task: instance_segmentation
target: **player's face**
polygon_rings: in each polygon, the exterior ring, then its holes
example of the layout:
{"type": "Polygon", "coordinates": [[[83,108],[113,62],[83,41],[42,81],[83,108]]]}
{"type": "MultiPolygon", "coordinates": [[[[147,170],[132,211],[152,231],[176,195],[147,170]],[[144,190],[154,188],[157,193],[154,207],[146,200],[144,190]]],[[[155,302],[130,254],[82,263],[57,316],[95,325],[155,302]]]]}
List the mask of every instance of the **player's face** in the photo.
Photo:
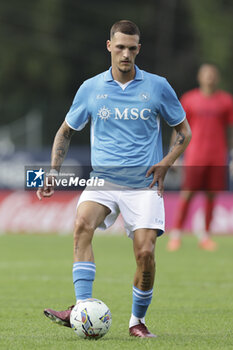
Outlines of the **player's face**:
{"type": "Polygon", "coordinates": [[[116,32],[112,38],[112,39],[107,41],[107,48],[109,52],[111,52],[112,67],[115,69],[117,68],[121,73],[127,73],[131,72],[134,68],[134,64],[136,56],[139,52],[141,46],[139,43],[139,39],[138,35],[130,35],[124,34],[120,32],[116,32]]]}
{"type": "Polygon", "coordinates": [[[200,85],[200,86],[209,87],[215,88],[217,85],[219,81],[219,76],[217,68],[215,66],[209,65],[207,65],[207,64],[200,67],[198,74],[198,81],[200,85]]]}

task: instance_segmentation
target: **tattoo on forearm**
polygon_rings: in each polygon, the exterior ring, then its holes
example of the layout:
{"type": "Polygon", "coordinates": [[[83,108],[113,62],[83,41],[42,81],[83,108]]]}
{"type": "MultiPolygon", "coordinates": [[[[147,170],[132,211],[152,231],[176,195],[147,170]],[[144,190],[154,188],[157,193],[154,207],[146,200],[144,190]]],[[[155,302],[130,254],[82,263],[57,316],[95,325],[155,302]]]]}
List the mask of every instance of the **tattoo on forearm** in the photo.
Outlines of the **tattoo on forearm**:
{"type": "Polygon", "coordinates": [[[183,144],[185,140],[185,136],[182,132],[178,132],[174,143],[172,147],[171,147],[169,152],[171,152],[174,148],[174,147],[178,145],[182,145],[183,144]]]}
{"type": "Polygon", "coordinates": [[[178,132],[177,135],[176,139],[175,144],[179,144],[179,145],[183,144],[185,139],[185,135],[181,132],[178,132]]]}
{"type": "Polygon", "coordinates": [[[70,129],[65,129],[63,133],[63,134],[66,139],[70,141],[71,138],[74,133],[74,130],[70,129]]]}
{"type": "Polygon", "coordinates": [[[69,129],[64,129],[62,126],[61,128],[58,132],[55,138],[53,147],[52,152],[52,165],[59,170],[60,167],[65,157],[68,150],[71,138],[74,132],[73,130],[69,129]]]}
{"type": "Polygon", "coordinates": [[[143,271],[142,275],[142,279],[141,286],[142,290],[147,290],[151,288],[151,273],[150,271],[146,272],[148,271],[143,271]]]}

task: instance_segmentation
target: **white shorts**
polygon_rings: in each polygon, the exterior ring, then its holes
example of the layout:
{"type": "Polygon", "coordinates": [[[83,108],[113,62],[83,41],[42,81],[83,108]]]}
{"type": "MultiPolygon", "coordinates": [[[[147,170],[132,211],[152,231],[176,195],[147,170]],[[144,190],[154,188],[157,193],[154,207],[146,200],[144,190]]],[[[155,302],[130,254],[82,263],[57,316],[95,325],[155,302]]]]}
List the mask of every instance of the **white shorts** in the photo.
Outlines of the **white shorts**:
{"type": "Polygon", "coordinates": [[[127,187],[105,182],[112,190],[100,189],[100,187],[90,188],[86,188],[81,195],[78,202],[78,207],[82,202],[89,201],[93,201],[101,204],[109,208],[111,212],[100,225],[99,228],[104,230],[113,225],[120,212],[123,218],[125,230],[128,236],[133,239],[134,231],[140,228],[158,229],[158,236],[163,235],[165,223],[164,199],[158,195],[156,187],[152,189],[147,188],[143,189],[130,189],[127,187]]]}

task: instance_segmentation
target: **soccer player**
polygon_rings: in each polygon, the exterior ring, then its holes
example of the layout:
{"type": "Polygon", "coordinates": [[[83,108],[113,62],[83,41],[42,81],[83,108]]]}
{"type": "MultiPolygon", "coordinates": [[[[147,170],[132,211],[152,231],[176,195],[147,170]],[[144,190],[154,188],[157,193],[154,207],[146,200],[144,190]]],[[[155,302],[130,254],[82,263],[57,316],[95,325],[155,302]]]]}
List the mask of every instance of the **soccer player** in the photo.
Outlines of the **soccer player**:
{"type": "Polygon", "coordinates": [[[199,237],[199,244],[200,248],[210,251],[216,250],[217,246],[215,242],[210,238],[210,225],[213,214],[214,202],[216,191],[226,189],[227,143],[227,130],[229,126],[229,141],[233,139],[233,135],[231,125],[233,125],[233,103],[232,96],[228,93],[217,89],[219,78],[219,72],[217,68],[214,64],[203,64],[199,69],[197,78],[199,83],[199,88],[194,89],[184,94],[180,100],[186,112],[188,120],[192,130],[192,140],[184,155],[184,181],[175,218],[174,228],[170,234],[170,239],[167,247],[169,251],[174,251],[179,249],[181,245],[181,230],[191,201],[196,191],[203,190],[206,198],[205,211],[205,230],[198,233],[199,237]]]}
{"type": "MultiPolygon", "coordinates": [[[[73,133],[82,129],[91,118],[91,159],[93,170],[92,175],[104,179],[110,191],[99,188],[89,191],[85,189],[80,196],[74,230],[74,255],[73,278],[76,300],[81,300],[92,297],[92,285],[95,278],[96,269],[92,247],[92,238],[97,227],[106,228],[113,224],[120,211],[123,216],[126,232],[132,238],[137,268],[133,283],[133,292],[132,313],[129,324],[129,334],[138,337],[156,337],[147,328],[145,324],[145,314],[152,299],[155,270],[155,260],[154,255],[156,240],[164,231],[164,208],[162,195],[164,178],[168,169],[187,146],[191,137],[191,132],[182,107],[174,91],[165,78],[140,70],[135,64],[135,59],[141,49],[139,28],[132,21],[123,20],[114,24],[111,29],[110,38],[107,42],[107,49],[111,55],[111,65],[110,69],[84,82],[78,90],[71,107],[55,138],[52,151],[51,167],[53,175],[59,171],[69,146],[70,140],[73,133]],[[164,118],[166,122],[176,130],[177,137],[170,152],[163,159],[160,117],[164,118]]],[[[45,316],[58,323],[70,327],[70,318],[71,308],[64,311],[57,311],[50,309],[44,309],[45,316]]],[[[51,196],[55,190],[49,186],[38,190],[37,194],[39,199],[51,196]]]]}

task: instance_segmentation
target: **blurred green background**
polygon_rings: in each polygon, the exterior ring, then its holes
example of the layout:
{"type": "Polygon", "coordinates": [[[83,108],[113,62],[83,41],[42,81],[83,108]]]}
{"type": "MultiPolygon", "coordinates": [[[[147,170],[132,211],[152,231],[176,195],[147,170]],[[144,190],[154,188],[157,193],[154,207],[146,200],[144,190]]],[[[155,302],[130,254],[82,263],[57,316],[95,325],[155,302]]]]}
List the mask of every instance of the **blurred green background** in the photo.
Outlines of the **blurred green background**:
{"type": "MultiPolygon", "coordinates": [[[[142,50],[136,61],[140,68],[166,77],[179,96],[185,91],[196,86],[196,71],[201,62],[210,61],[218,64],[222,74],[221,87],[231,92],[233,88],[232,82],[233,40],[232,24],[233,2],[229,0],[163,0],[135,1],[53,0],[10,0],[0,0],[0,43],[1,47],[0,64],[0,128],[21,118],[35,110],[42,115],[42,147],[51,145],[55,132],[64,119],[79,85],[86,79],[107,69],[110,65],[110,59],[105,43],[108,38],[111,25],[116,21],[122,19],[129,19],[137,23],[141,31],[142,50]]],[[[87,127],[72,143],[84,144],[89,142],[89,131],[87,127]]]]}

